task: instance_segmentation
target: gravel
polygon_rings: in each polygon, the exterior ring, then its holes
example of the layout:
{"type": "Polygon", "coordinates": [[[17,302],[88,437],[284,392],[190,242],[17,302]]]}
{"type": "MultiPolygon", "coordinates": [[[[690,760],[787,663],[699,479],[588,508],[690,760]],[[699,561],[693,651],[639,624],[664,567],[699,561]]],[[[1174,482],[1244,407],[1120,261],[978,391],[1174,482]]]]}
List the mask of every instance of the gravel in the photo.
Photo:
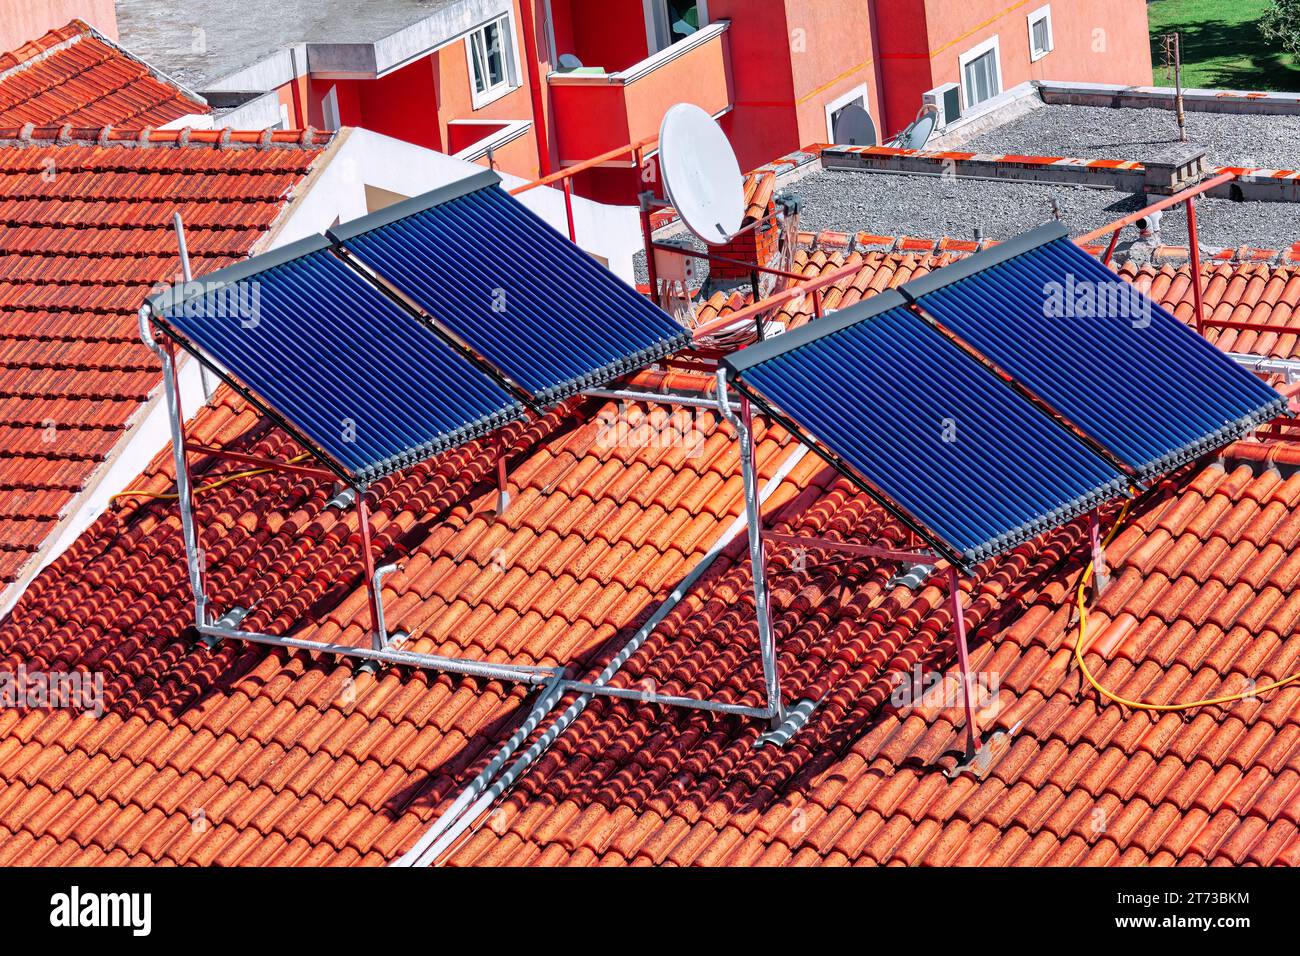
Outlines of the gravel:
{"type": "MultiPolygon", "coordinates": [[[[791,187],[801,200],[801,231],[865,232],[892,237],[972,239],[977,225],[986,239],[1007,240],[1055,217],[1053,203],[1072,234],[1077,236],[1107,224],[1144,206],[1143,198],[1126,192],[1078,187],[846,171],[819,170],[803,177],[791,187]]],[[[1203,197],[1198,201],[1198,220],[1202,249],[1210,250],[1245,246],[1281,250],[1300,240],[1299,205],[1289,203],[1237,202],[1203,197]]],[[[1186,246],[1186,219],[1180,206],[1167,212],[1162,223],[1162,242],[1175,246],[1186,246]]],[[[645,281],[643,257],[638,257],[638,280],[645,281]]],[[[1122,237],[1127,241],[1136,237],[1131,229],[1122,237]]]]}
{"type": "MultiPolygon", "coordinates": [[[[1166,110],[1072,106],[1043,106],[971,140],[959,148],[984,152],[1142,161],[1158,155],[1179,140],[1174,112],[1166,110]]],[[[1300,168],[1300,116],[1225,114],[1188,111],[1186,115],[1189,143],[1205,148],[1207,164],[1286,169],[1300,168]]]]}
{"type": "MultiPolygon", "coordinates": [[[[1055,217],[1053,203],[1074,236],[1086,233],[1142,208],[1145,199],[1127,192],[1079,187],[844,171],[822,171],[806,176],[793,187],[802,199],[801,230],[862,231],[888,236],[971,239],[978,225],[987,239],[1006,240],[1055,217]]],[[[1300,239],[1300,204],[1273,202],[1239,202],[1201,197],[1197,207],[1201,247],[1211,249],[1250,247],[1284,250],[1300,239]]],[[[1181,206],[1168,210],[1162,223],[1162,240],[1168,245],[1186,245],[1186,219],[1181,206]]]]}

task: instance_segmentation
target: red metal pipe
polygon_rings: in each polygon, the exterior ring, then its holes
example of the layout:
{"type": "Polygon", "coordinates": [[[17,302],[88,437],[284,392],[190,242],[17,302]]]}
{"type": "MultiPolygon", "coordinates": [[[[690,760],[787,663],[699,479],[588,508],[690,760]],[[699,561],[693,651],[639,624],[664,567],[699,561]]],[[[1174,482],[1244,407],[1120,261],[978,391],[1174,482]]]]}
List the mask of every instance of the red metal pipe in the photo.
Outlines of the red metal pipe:
{"type": "Polygon", "coordinates": [[[520,0],[520,11],[532,102],[534,128],[537,147],[539,175],[543,177],[551,174],[549,133],[545,109],[545,95],[547,88],[539,64],[535,9],[531,0],[520,0]]]}
{"type": "Polygon", "coordinates": [[[1203,294],[1203,285],[1197,223],[1194,198],[1189,196],[1186,201],[1186,208],[1193,287],[1193,293],[1195,312],[1195,328],[1198,333],[1203,335],[1204,329],[1203,294]]]}
{"type": "Polygon", "coordinates": [[[331,481],[338,481],[340,476],[328,470],[279,461],[262,457],[229,451],[199,444],[183,441],[183,446],[186,451],[230,460],[239,463],[331,481]]]}
{"type": "Polygon", "coordinates": [[[576,231],[573,202],[572,189],[572,178],[565,178],[563,181],[563,188],[569,236],[570,240],[576,243],[576,231]]]}
{"type": "Polygon", "coordinates": [[[1109,266],[1111,262],[1121,234],[1122,230],[1117,228],[1113,233],[1105,254],[1103,258],[1103,263],[1109,266]]]}
{"type": "Polygon", "coordinates": [[[1138,211],[1097,229],[1076,239],[1075,243],[1082,246],[1089,244],[1114,231],[1133,224],[1150,213],[1163,210],[1184,202],[1190,197],[1200,195],[1237,178],[1237,172],[1224,171],[1194,186],[1163,199],[1138,211]]]}
{"type": "Polygon", "coordinates": [[[556,182],[572,177],[579,173],[634,152],[657,141],[653,138],[647,138],[637,143],[619,147],[602,154],[556,172],[537,180],[509,190],[511,195],[517,195],[542,186],[549,186],[556,182]]]}
{"type": "Polygon", "coordinates": [[[766,311],[784,303],[832,284],[849,275],[859,272],[866,267],[863,263],[850,263],[801,284],[789,288],[760,302],[714,319],[697,327],[693,332],[694,337],[697,342],[717,332],[739,324],[762,312],[766,311]]]}
{"type": "Polygon", "coordinates": [[[640,213],[642,230],[645,243],[647,269],[651,301],[658,305],[660,301],[659,294],[657,264],[655,260],[655,250],[657,246],[653,239],[653,229],[651,218],[650,204],[646,201],[643,194],[640,213]]]}
{"type": "Polygon", "coordinates": [[[666,243],[653,243],[654,249],[678,255],[684,258],[703,258],[712,263],[714,262],[739,266],[764,274],[775,275],[780,277],[802,281],[809,278],[803,274],[759,265],[705,251],[701,251],[694,249],[686,249],[666,243]]]}
{"type": "Polygon", "coordinates": [[[375,571],[371,545],[370,529],[368,508],[365,501],[365,488],[358,488],[356,497],[361,543],[361,553],[371,618],[372,646],[376,649],[382,649],[382,638],[380,634],[380,612],[379,603],[381,599],[375,588],[375,571]]]}
{"type": "Polygon", "coordinates": [[[975,716],[971,698],[971,683],[966,634],[959,579],[956,567],[949,565],[948,578],[954,630],[958,648],[958,654],[967,731],[967,741],[968,753],[973,754],[980,752],[980,745],[975,716]]]}

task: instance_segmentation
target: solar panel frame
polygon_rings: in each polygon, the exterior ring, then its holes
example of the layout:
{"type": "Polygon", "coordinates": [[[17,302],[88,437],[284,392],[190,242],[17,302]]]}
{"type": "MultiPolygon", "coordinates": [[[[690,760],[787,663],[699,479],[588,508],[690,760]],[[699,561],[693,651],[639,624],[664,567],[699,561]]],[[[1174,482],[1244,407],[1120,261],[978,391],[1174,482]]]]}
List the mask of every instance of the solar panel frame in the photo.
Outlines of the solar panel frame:
{"type": "Polygon", "coordinates": [[[315,235],[161,293],[148,301],[150,321],[220,376],[336,472],[353,483],[363,484],[470,440],[524,415],[524,406],[505,389],[335,255],[325,237],[315,235]],[[212,316],[215,297],[228,309],[233,289],[257,281],[257,323],[234,332],[231,321],[249,319],[241,315],[212,316]],[[431,372],[444,376],[449,388],[434,390],[426,386],[431,372]],[[267,337],[266,320],[279,326],[281,337],[267,337]],[[355,422],[355,436],[347,438],[347,421],[355,422]],[[331,431],[322,424],[331,420],[341,428],[331,431]],[[333,364],[336,355],[349,365],[333,364]]]}
{"type": "Polygon", "coordinates": [[[1121,473],[1044,412],[1021,398],[1003,381],[914,313],[901,293],[889,291],[722,359],[733,383],[922,536],[944,557],[965,568],[1059,525],[1124,492],[1127,482],[1121,473]],[[962,437],[952,444],[905,427],[925,415],[927,403],[946,402],[947,417],[955,414],[962,437]],[[1038,477],[1024,453],[1035,449],[1058,470],[1038,477]],[[839,400],[831,395],[853,375],[860,381],[839,400]],[[963,489],[974,507],[962,508],[963,489]],[[983,421],[979,408],[992,417],[983,421]]]}
{"type": "Polygon", "coordinates": [[[1061,223],[1052,223],[906,284],[899,291],[937,325],[1006,374],[1123,463],[1140,482],[1169,471],[1227,443],[1286,411],[1285,399],[1159,305],[1073,243],[1061,223]],[[1147,311],[1140,326],[1130,315],[1050,317],[1046,305],[1051,281],[1065,288],[1116,288],[1147,311]]]}
{"type": "Polygon", "coordinates": [[[638,370],[691,344],[690,332],[595,261],[528,208],[503,191],[496,173],[484,172],[328,231],[342,252],[424,314],[440,334],[466,348],[530,396],[539,409],[638,370]],[[573,285],[576,276],[583,294],[561,304],[546,299],[573,285]],[[489,240],[471,246],[459,240],[470,233],[489,240]]]}

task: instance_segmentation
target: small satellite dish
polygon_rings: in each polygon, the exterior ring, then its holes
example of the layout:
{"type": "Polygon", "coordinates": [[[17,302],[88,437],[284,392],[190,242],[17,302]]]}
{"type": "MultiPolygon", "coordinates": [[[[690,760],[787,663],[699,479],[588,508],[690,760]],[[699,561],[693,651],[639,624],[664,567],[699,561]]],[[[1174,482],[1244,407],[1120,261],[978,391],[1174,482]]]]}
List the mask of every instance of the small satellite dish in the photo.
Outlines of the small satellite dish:
{"type": "Polygon", "coordinates": [[[836,145],[867,147],[877,145],[877,132],[870,114],[862,107],[852,103],[839,111],[834,123],[833,138],[836,145]]]}
{"type": "Polygon", "coordinates": [[[924,148],[935,129],[938,121],[938,108],[932,104],[926,104],[921,108],[916,118],[894,141],[894,145],[901,148],[917,150],[924,148]]]}
{"type": "Polygon", "coordinates": [[[558,63],[561,71],[568,72],[583,68],[583,63],[575,54],[568,53],[560,55],[558,63]]]}
{"type": "Polygon", "coordinates": [[[744,182],[736,156],[722,129],[708,113],[693,104],[680,103],[670,108],[664,116],[659,135],[659,164],[668,199],[691,232],[709,245],[724,245],[740,228],[745,213],[744,182]]]}

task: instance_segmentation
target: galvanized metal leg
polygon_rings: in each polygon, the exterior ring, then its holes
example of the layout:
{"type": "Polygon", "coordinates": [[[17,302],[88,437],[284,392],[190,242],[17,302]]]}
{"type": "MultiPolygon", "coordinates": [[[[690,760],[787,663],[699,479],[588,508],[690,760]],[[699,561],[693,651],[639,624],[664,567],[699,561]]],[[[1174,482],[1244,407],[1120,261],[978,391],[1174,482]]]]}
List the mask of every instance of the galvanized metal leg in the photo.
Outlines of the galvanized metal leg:
{"type": "Polygon", "coordinates": [[[972,690],[968,656],[967,641],[959,578],[956,568],[950,565],[948,572],[948,579],[954,631],[957,643],[963,699],[967,729],[967,753],[972,755],[980,751],[979,734],[971,697],[972,690]]]}
{"type": "Polygon", "coordinates": [[[779,666],[771,622],[770,602],[765,569],[765,553],[761,525],[761,506],[758,495],[756,454],[750,401],[742,396],[741,403],[740,452],[745,498],[745,503],[760,649],[771,728],[776,729],[783,721],[785,716],[780,687],[779,666]]]}
{"type": "Polygon", "coordinates": [[[182,535],[195,610],[196,627],[209,624],[206,608],[207,602],[205,591],[203,558],[199,549],[193,512],[193,481],[185,448],[186,440],[177,357],[174,344],[169,341],[166,347],[167,366],[164,370],[164,389],[168,409],[177,485],[177,495],[182,528],[182,535]]]}
{"type": "Polygon", "coordinates": [[[360,532],[363,569],[366,585],[372,625],[372,649],[383,650],[384,642],[382,611],[380,605],[381,598],[377,588],[372,550],[368,507],[365,500],[365,486],[358,486],[356,498],[360,532]]]}

